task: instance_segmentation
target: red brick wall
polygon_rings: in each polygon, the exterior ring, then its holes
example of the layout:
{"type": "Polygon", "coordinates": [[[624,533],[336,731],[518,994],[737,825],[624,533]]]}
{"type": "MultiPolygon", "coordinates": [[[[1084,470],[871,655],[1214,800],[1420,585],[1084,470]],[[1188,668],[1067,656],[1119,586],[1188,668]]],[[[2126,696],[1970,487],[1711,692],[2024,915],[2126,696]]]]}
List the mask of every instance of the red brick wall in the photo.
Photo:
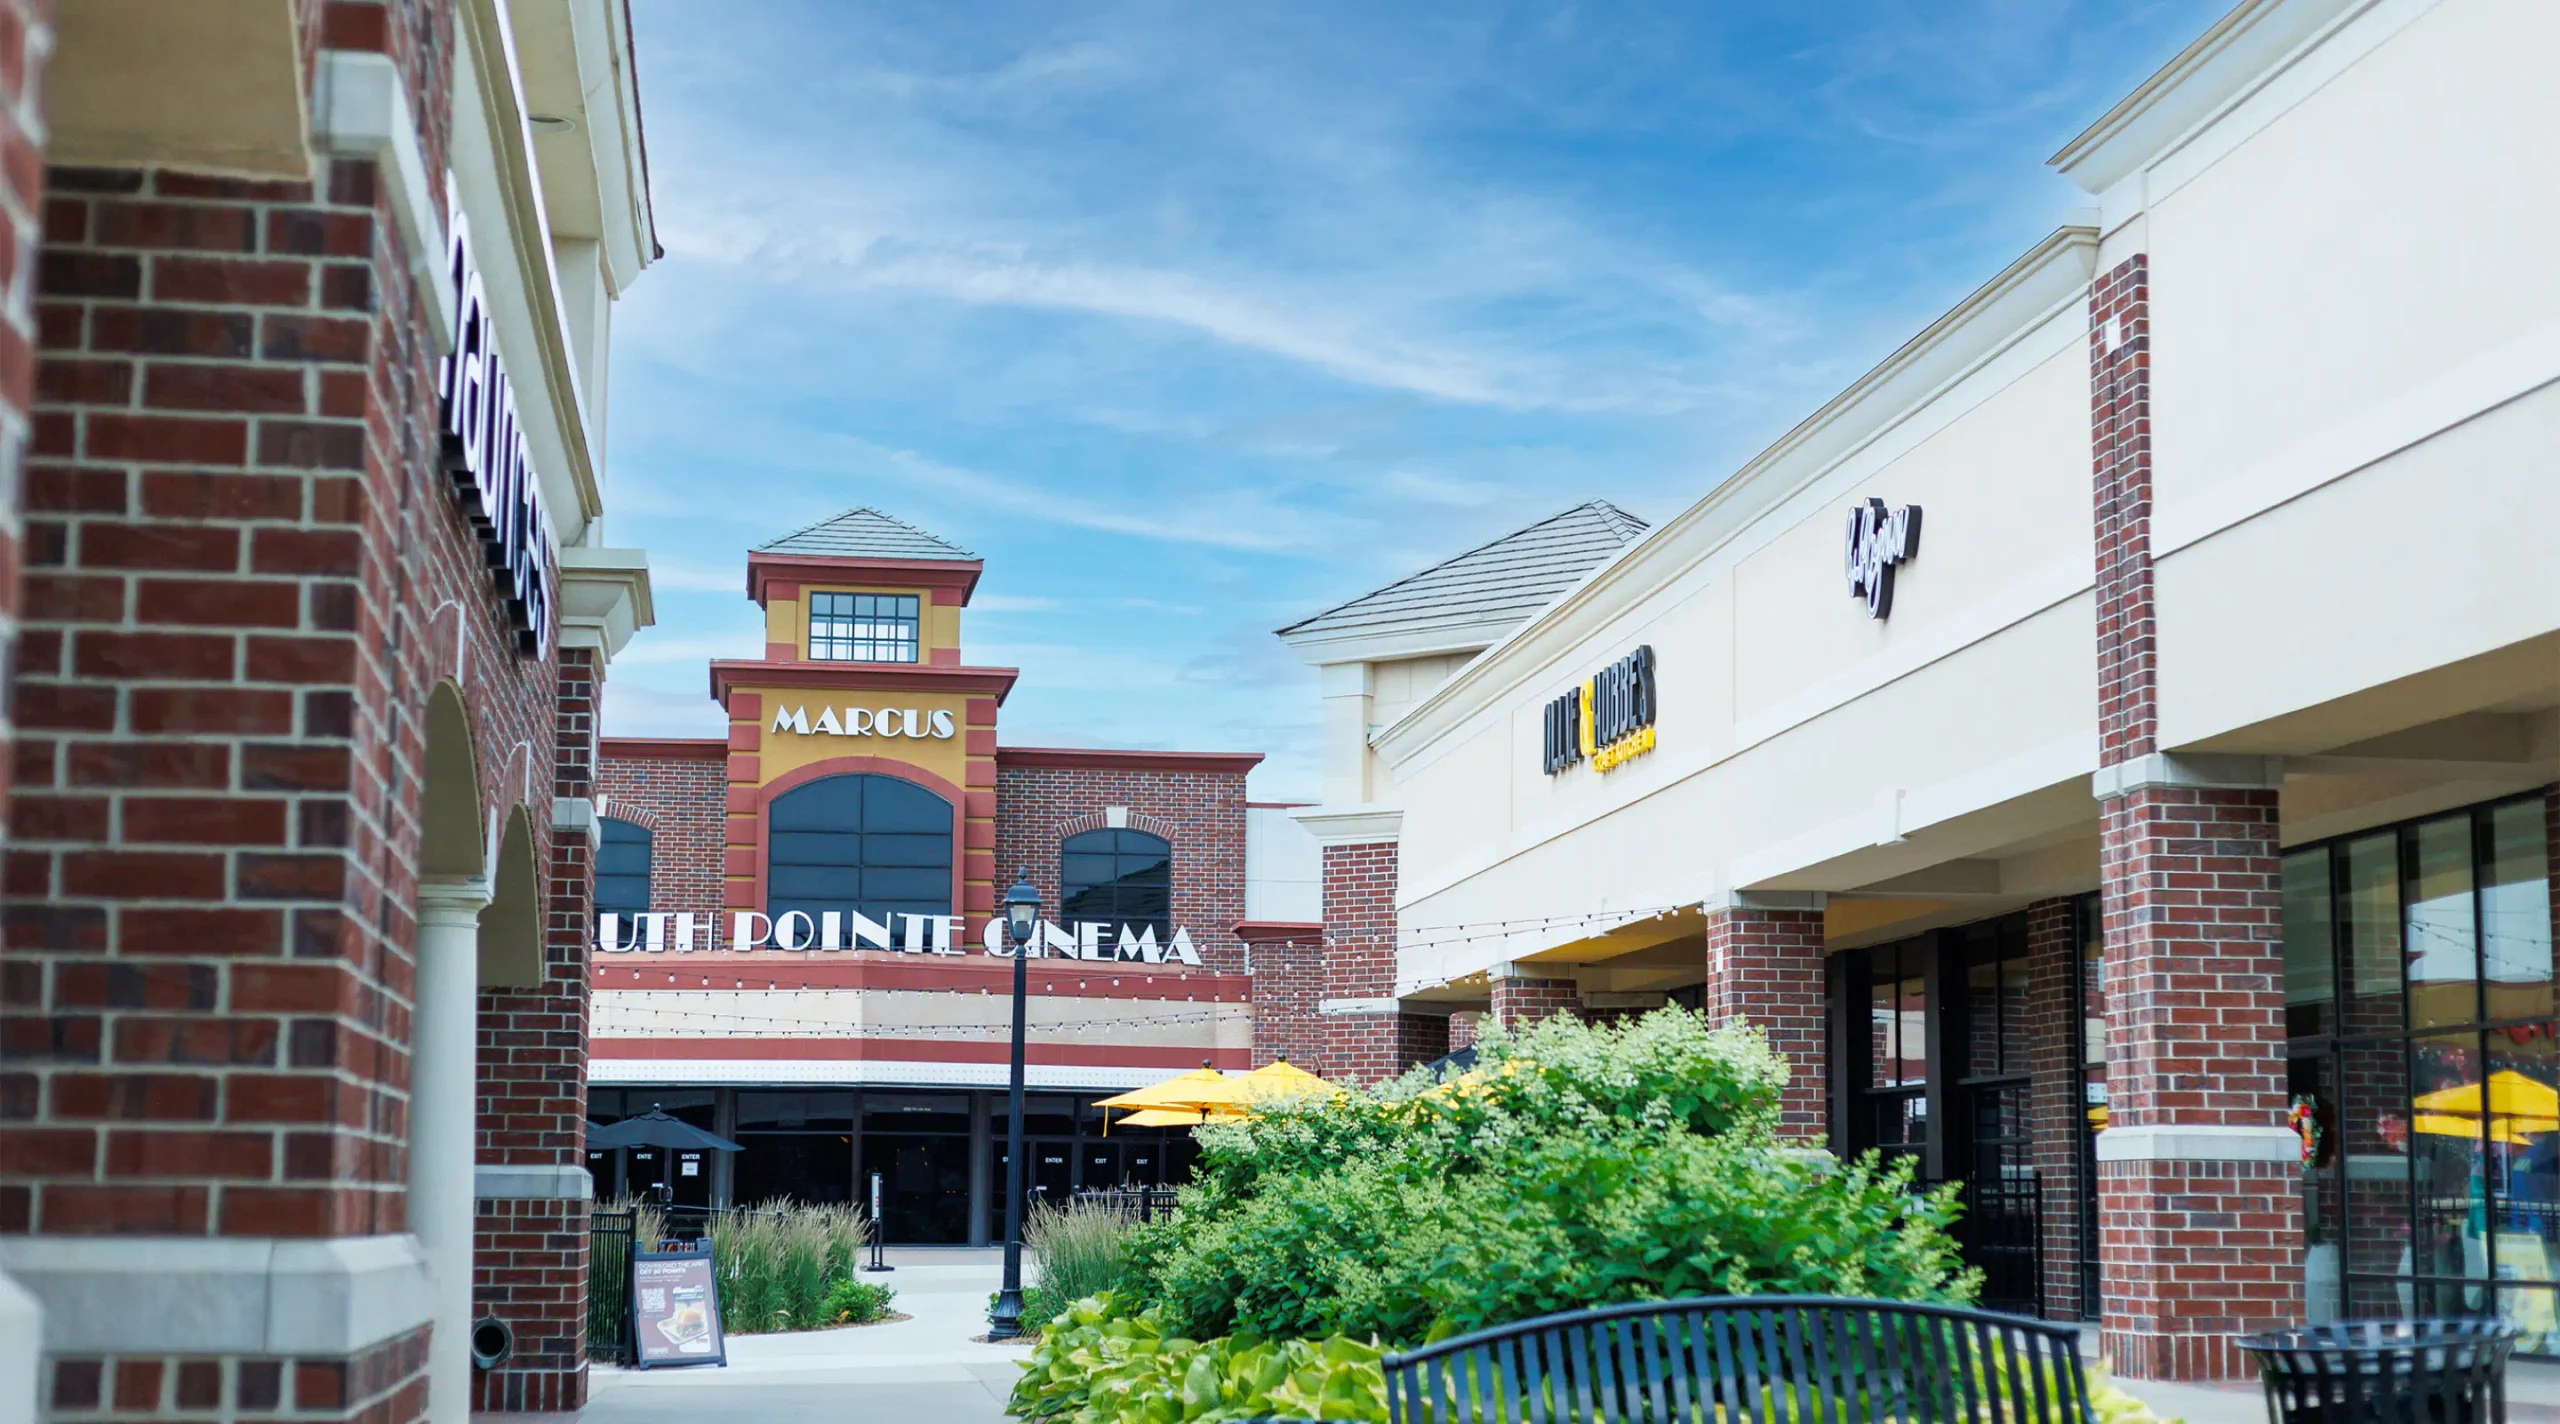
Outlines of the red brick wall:
{"type": "Polygon", "coordinates": [[[601,744],[595,786],[604,803],[600,815],[634,821],[652,831],[651,908],[676,912],[717,913],[723,905],[726,776],[724,743],[706,743],[707,756],[640,755],[609,739],[601,744]]]}
{"type": "MultiPolygon", "coordinates": [[[[544,982],[528,991],[482,990],[479,1001],[481,1085],[478,1158],[481,1163],[583,1169],[587,1046],[587,983],[593,889],[593,846],[586,833],[573,831],[555,837],[547,873],[544,982]]],[[[574,1199],[483,1200],[476,1228],[474,1314],[506,1319],[515,1334],[512,1356],[501,1369],[473,1372],[473,1409],[489,1411],[572,1411],[584,1405],[586,1389],[587,1201],[574,1199]]],[[[591,799],[595,789],[595,736],[602,663],[592,649],[564,648],[560,654],[553,793],[563,799],[591,799]]]]}
{"type": "Polygon", "coordinates": [[[2081,1301],[2080,1249],[2082,1144],[2087,1103],[2074,1040],[2084,1033],[2084,1018],[2072,987],[2080,947],[2073,899],[2056,897],[2028,906],[2027,1058],[2030,1077],[2030,1138],[2042,1196],[2043,1301],[2047,1318],[2076,1319],[2094,1315],[2093,1304],[2081,1301]]]}
{"type": "Polygon", "coordinates": [[[1320,933],[1301,938],[1257,941],[1250,948],[1254,1064],[1259,1067],[1282,1057],[1319,1074],[1323,1071],[1324,1043],[1318,1005],[1323,993],[1324,951],[1320,933]]]}
{"type": "MultiPolygon", "coordinates": [[[[40,100],[43,60],[51,45],[50,0],[7,0],[0,4],[0,154],[6,157],[6,182],[0,182],[0,667],[12,658],[20,608],[23,519],[23,464],[29,438],[35,376],[37,255],[43,188],[40,100]]],[[[5,801],[10,767],[6,755],[0,755],[0,801],[5,801]]],[[[17,1107],[0,1102],[0,1121],[20,1117],[17,1107]]],[[[6,751],[6,708],[0,708],[0,754],[6,751]]],[[[0,1004],[8,1001],[11,992],[0,987],[0,1004]]]]}
{"type": "Polygon", "coordinates": [[[1560,1012],[1580,1016],[1581,1006],[1577,982],[1571,978],[1557,979],[1495,975],[1490,979],[1491,1019],[1505,1031],[1518,1032],[1560,1012]]]}
{"type": "MultiPolygon", "coordinates": [[[[1322,895],[1326,939],[1322,999],[1389,1001],[1395,994],[1397,927],[1395,906],[1399,851],[1394,842],[1326,846],[1322,853],[1322,895]]],[[[1390,1009],[1320,1013],[1327,1076],[1350,1084],[1380,1082],[1448,1052],[1448,1019],[1390,1009]]]]}
{"type": "Polygon", "coordinates": [[[2099,278],[2091,292],[2092,440],[2094,480],[2100,763],[2110,765],[2156,751],[2156,627],[2150,547],[2151,473],[2147,315],[2147,259],[2138,253],[2099,278]]]}
{"type": "Polygon", "coordinates": [[[1232,928],[1244,919],[1245,774],[1007,766],[998,752],[995,866],[999,897],[1026,865],[1042,896],[1045,914],[1055,917],[1060,901],[1060,845],[1065,835],[1100,827],[1105,806],[1127,807],[1133,827],[1165,836],[1173,847],[1173,924],[1188,930],[1206,968],[1222,973],[1244,973],[1245,947],[1232,928]]]}
{"type": "Polygon", "coordinates": [[[140,1356],[58,1357],[53,1361],[48,1417],[112,1422],[180,1419],[411,1420],[424,1417],[426,1386],[423,1376],[428,1332],[422,1329],[375,1346],[352,1359],[228,1358],[140,1356]]]}
{"type": "Polygon", "coordinates": [[[1719,911],[1710,917],[1707,938],[1709,969],[1705,1007],[1711,1026],[1743,1018],[1761,1029],[1790,1065],[1790,1076],[1782,1095],[1780,1133],[1819,1145],[1827,1141],[1827,1031],[1825,1022],[1824,915],[1820,910],[1737,908],[1719,911]]]}

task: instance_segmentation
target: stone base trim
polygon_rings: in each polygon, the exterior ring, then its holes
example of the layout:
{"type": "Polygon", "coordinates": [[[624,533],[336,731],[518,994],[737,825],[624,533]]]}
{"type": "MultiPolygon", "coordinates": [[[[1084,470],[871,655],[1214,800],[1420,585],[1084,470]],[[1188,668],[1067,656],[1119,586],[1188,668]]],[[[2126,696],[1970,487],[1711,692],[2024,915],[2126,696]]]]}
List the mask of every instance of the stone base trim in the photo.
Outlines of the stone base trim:
{"type": "Polygon", "coordinates": [[[414,1236],[314,1239],[27,1236],[0,1238],[0,1265],[42,1305],[47,1354],[242,1355],[351,1357],[425,1326],[431,1318],[431,1283],[428,1263],[414,1236]]]}
{"type": "Polygon", "coordinates": [[[2127,1378],[2191,1381],[2254,1378],[2255,1368],[2231,1342],[2236,1336],[2300,1322],[2303,1310],[2302,1228],[2298,1161],[2102,1160],[2098,1169],[2103,1306],[2102,1347],[2117,1373],[2127,1378]]]}
{"type": "Polygon", "coordinates": [[[2213,754],[2179,754],[2152,752],[2099,768],[2092,778],[2093,797],[2104,801],[2146,790],[2166,788],[2203,789],[2281,789],[2284,775],[2282,758],[2272,757],[2213,754]]]}
{"type": "Polygon", "coordinates": [[[2186,1382],[2252,1380],[2258,1377],[2255,1362],[2235,1345],[2237,1334],[2177,1334],[2125,1331],[2110,1326],[2100,1329],[2100,1355],[2110,1372],[2122,1379],[2186,1382]]]}
{"type": "Polygon", "coordinates": [[[37,1390],[42,1314],[36,1299],[14,1283],[6,1274],[0,1274],[0,1424],[33,1424],[37,1417],[37,1390]]]}
{"type": "Polygon", "coordinates": [[[474,1196],[480,1200],[594,1200],[593,1177],[584,1166],[495,1165],[481,1164],[474,1171],[474,1196]]]}
{"type": "Polygon", "coordinates": [[[132,1351],[54,1356],[42,1375],[46,1417],[102,1421],[190,1419],[211,1421],[292,1419],[297,1424],[360,1420],[367,1424],[406,1424],[426,1417],[428,1385],[424,1374],[429,1331],[421,1328],[361,1352],[343,1356],[238,1357],[132,1351]]]}
{"type": "Polygon", "coordinates": [[[1370,998],[1342,998],[1320,1000],[1318,1007],[1319,1013],[1325,1015],[1340,1015],[1381,1013],[1390,1014],[1400,1012],[1403,1004],[1394,996],[1370,998]]]}
{"type": "Polygon", "coordinates": [[[2099,1162],[2164,1161],[2260,1162],[2299,1163],[2302,1138],[2290,1128],[2219,1125],[2151,1124],[2115,1126],[2096,1134],[2095,1154],[2099,1162]]]}

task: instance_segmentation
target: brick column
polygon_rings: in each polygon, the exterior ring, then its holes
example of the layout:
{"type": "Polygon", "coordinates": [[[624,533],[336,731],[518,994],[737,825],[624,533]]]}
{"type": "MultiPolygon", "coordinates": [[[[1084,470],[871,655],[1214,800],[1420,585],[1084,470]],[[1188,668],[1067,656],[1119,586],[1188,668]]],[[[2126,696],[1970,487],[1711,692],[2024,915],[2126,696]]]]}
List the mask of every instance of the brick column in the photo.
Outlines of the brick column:
{"type": "Polygon", "coordinates": [[[1818,1146],[1827,1142],[1827,1041],[1824,969],[1824,913],[1820,908],[1780,904],[1776,895],[1761,902],[1748,900],[1719,909],[1709,916],[1707,936],[1709,971],[1704,1005],[1710,1026],[1743,1019],[1760,1028],[1791,1067],[1782,1097],[1780,1133],[1818,1146]]]}
{"type": "Polygon", "coordinates": [[[1323,850],[1322,888],[1326,933],[1321,1004],[1325,1074],[1349,1085],[1382,1082],[1448,1051],[1446,1017],[1405,1012],[1395,996],[1397,929],[1395,906],[1398,848],[1394,841],[1326,845],[1323,850]]]}
{"type": "Polygon", "coordinates": [[[1472,1046],[1478,1039],[1482,1022],[1489,1015],[1482,1011],[1469,1010],[1453,1013],[1449,1018],[1446,1032],[1448,1050],[1453,1053],[1472,1046]]]}
{"type": "Polygon", "coordinates": [[[574,1412],[585,1404],[589,1220],[593,1188],[584,1164],[588,966],[593,900],[596,728],[602,659],[596,649],[564,646],[560,653],[554,786],[557,812],[548,870],[543,982],[518,988],[482,989],[479,996],[480,1099],[473,1319],[494,1315],[514,1330],[513,1355],[498,1369],[473,1372],[473,1410],[494,1412],[574,1412]]]}
{"type": "MultiPolygon", "coordinates": [[[[45,135],[39,103],[44,61],[52,45],[49,0],[0,0],[0,148],[21,159],[8,165],[8,181],[0,184],[0,668],[10,666],[18,633],[23,525],[23,455],[29,440],[35,376],[37,265],[45,135]]],[[[0,1421],[35,1418],[43,1327],[36,1301],[0,1270],[0,1421]]],[[[38,1107],[32,1081],[0,1070],[0,1143],[8,1142],[10,1128],[35,1118],[38,1107]]],[[[0,957],[0,1012],[36,997],[36,986],[18,965],[0,957]]],[[[19,1188],[0,1186],[0,1233],[28,1230],[29,1204],[19,1188]]],[[[4,809],[10,780],[10,706],[0,697],[0,809],[4,809]]],[[[5,814],[0,814],[0,855],[7,847],[5,814]]]]}
{"type": "Polygon", "coordinates": [[[1325,1055],[1321,1020],[1318,1010],[1323,993],[1324,955],[1322,925],[1247,922],[1237,926],[1237,935],[1249,948],[1253,1037],[1252,1061],[1257,1068],[1284,1057],[1293,1063],[1321,1073],[1325,1055]]]}
{"type": "Polygon", "coordinates": [[[2090,1184],[2082,1182],[2082,1136],[2087,1130],[2085,1091],[2076,1040],[2085,1033],[2085,1010],[2073,991],[2079,944],[2072,899],[2055,897],[2028,906],[2027,956],[2028,960],[2027,1058],[2030,1076],[2030,1133],[2042,1200],[2043,1303],[2048,1319],[2076,1319],[2094,1316],[2093,1304],[2081,1300],[2081,1203],[2090,1184]]]}
{"type": "Polygon", "coordinates": [[[1581,1016],[1581,1004],[1577,982],[1571,978],[1536,977],[1524,971],[1534,966],[1504,965],[1488,978],[1491,995],[1490,1017],[1504,1032],[1518,1032],[1559,1013],[1581,1016]]]}
{"type": "Polygon", "coordinates": [[[2231,1342],[2235,1334],[2300,1320],[2302,1235],[2297,1140],[2286,1126],[2278,768],[2262,759],[2164,756],[2158,741],[2157,634],[2149,537],[2152,486],[2146,260],[2138,254],[2113,267],[2092,286],[2090,335],[2103,891],[2110,1126],[2098,1139],[2103,1351],[2125,1377],[2179,1380],[2244,1378],[2254,1370],[2231,1342]]]}

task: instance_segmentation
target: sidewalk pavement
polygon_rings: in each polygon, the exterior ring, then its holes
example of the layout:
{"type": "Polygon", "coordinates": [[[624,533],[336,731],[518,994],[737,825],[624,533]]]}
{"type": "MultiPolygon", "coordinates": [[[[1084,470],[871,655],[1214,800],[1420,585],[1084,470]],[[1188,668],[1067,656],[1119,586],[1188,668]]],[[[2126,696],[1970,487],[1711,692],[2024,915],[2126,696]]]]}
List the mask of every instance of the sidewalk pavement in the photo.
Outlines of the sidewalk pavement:
{"type": "Polygon", "coordinates": [[[890,1248],[886,1254],[894,1272],[866,1279],[885,1281],[898,1292],[892,1308],[913,1318],[879,1325],[787,1334],[734,1336],[727,1339],[728,1366],[638,1371],[594,1365],[585,1424],[703,1424],[707,1420],[742,1419],[757,1424],[800,1424],[804,1421],[880,1420],[895,1424],[992,1424],[1005,1418],[1003,1406],[1029,1347],[974,1343],[972,1337],[984,1334],[987,1303],[1001,1276],[1001,1250],[890,1248]]]}

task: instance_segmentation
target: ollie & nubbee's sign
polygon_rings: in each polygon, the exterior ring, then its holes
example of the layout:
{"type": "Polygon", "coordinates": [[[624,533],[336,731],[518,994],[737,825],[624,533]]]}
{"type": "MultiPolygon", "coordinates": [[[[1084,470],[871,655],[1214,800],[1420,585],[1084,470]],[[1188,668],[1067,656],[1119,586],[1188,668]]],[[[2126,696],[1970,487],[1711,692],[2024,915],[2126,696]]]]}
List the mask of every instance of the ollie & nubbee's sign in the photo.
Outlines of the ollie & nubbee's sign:
{"type": "Polygon", "coordinates": [[[1653,748],[1657,691],[1654,652],[1645,644],[1543,707],[1543,770],[1551,777],[1586,761],[1604,773],[1653,748]]]}

